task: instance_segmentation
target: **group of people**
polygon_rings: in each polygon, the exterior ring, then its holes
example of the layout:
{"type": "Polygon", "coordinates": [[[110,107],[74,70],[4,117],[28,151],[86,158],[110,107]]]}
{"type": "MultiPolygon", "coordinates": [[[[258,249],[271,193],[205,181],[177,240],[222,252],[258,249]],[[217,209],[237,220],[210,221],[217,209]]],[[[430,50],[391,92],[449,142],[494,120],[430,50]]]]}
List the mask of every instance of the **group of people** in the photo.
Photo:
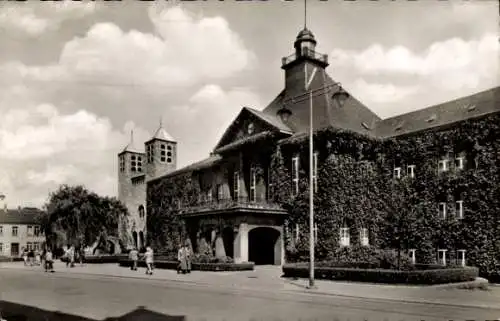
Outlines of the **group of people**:
{"type": "MultiPolygon", "coordinates": [[[[132,262],[131,266],[131,270],[137,271],[138,267],[138,262],[140,259],[144,259],[147,268],[146,270],[146,274],[151,275],[153,274],[154,265],[154,253],[151,247],[149,245],[143,255],[140,254],[136,247],[132,248],[129,253],[129,258],[132,262]]],[[[178,260],[177,273],[181,273],[185,274],[191,272],[191,268],[192,252],[188,244],[180,247],[178,251],[177,260],[178,260]]]]}
{"type": "Polygon", "coordinates": [[[41,263],[41,253],[37,250],[29,249],[25,248],[23,251],[23,257],[24,265],[27,266],[40,265],[41,263]]]}
{"type": "MultiPolygon", "coordinates": [[[[148,246],[146,249],[145,253],[142,255],[147,267],[146,274],[151,275],[153,274],[153,268],[154,258],[153,260],[154,254],[152,248],[148,246]]],[[[139,252],[136,247],[133,247],[129,253],[129,259],[132,261],[131,270],[137,271],[138,262],[139,258],[139,252]]]]}
{"type": "Polygon", "coordinates": [[[66,262],[66,267],[73,267],[75,266],[75,262],[79,262],[82,266],[85,258],[84,246],[80,246],[77,250],[74,245],[68,245],[63,256],[63,261],[66,262]]]}

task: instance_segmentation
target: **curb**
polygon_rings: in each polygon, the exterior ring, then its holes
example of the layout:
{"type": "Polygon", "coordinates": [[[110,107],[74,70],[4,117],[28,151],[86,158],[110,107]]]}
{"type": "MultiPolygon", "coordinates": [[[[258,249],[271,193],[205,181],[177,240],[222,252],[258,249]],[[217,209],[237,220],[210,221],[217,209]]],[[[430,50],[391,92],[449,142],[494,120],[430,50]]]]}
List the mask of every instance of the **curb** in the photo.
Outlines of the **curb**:
{"type": "MultiPolygon", "coordinates": [[[[132,276],[117,275],[101,273],[71,272],[63,271],[59,272],[68,275],[86,275],[113,278],[131,279],[153,281],[163,281],[181,284],[187,284],[208,287],[216,287],[220,289],[237,289],[259,293],[270,293],[275,294],[278,292],[290,294],[320,295],[322,296],[358,299],[363,299],[378,302],[383,301],[408,303],[409,304],[422,304],[438,306],[446,306],[460,308],[468,307],[469,308],[476,308],[492,310],[500,310],[500,306],[469,304],[459,304],[433,300],[434,301],[415,299],[401,299],[365,296],[359,295],[349,295],[322,291],[312,290],[303,287],[303,286],[290,282],[285,281],[286,283],[297,287],[296,290],[281,289],[275,290],[262,289],[238,286],[231,286],[208,283],[196,281],[166,279],[146,277],[132,276]]],[[[6,267],[0,265],[0,269],[18,270],[20,269],[13,267],[6,267]]],[[[35,270],[24,270],[30,272],[38,272],[35,270]]],[[[452,285],[457,285],[457,282],[452,285]]]]}

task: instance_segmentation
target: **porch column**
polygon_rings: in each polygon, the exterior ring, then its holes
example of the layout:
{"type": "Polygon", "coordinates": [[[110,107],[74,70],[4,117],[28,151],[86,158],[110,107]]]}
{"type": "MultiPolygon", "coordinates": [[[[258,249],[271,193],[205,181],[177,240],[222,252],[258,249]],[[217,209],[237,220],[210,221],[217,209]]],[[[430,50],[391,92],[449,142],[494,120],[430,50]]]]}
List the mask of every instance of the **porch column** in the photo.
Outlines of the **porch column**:
{"type": "Polygon", "coordinates": [[[283,227],[278,229],[280,231],[280,235],[276,241],[274,249],[274,265],[283,265],[285,261],[285,245],[284,247],[285,240],[283,231],[283,227]]]}
{"type": "Polygon", "coordinates": [[[248,224],[246,223],[241,223],[238,228],[238,231],[236,236],[234,240],[234,259],[235,263],[248,262],[248,224]]]}

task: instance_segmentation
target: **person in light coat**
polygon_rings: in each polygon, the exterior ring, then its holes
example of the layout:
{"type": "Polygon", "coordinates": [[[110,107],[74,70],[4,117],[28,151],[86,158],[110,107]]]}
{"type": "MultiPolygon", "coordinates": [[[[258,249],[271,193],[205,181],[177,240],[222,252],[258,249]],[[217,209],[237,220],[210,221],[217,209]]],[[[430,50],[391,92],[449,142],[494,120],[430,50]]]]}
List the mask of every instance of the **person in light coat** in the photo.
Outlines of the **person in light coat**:
{"type": "Polygon", "coordinates": [[[153,273],[153,266],[154,260],[153,258],[154,256],[152,248],[148,246],[144,255],[147,267],[146,274],[152,275],[153,273]]]}

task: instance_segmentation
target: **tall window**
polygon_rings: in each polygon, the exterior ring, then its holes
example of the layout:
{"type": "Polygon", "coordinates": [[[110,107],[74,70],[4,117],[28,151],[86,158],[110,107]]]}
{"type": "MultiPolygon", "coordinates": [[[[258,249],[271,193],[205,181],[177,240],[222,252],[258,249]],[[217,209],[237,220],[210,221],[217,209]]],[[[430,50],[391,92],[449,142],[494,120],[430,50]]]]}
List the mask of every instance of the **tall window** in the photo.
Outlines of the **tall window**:
{"type": "Polygon", "coordinates": [[[292,196],[296,196],[298,194],[299,190],[299,157],[297,156],[292,158],[292,196]]]}
{"type": "Polygon", "coordinates": [[[462,249],[457,251],[457,264],[461,266],[466,266],[466,259],[465,255],[466,251],[462,249]]]}
{"type": "Polygon", "coordinates": [[[272,171],[271,166],[269,166],[267,174],[268,180],[267,178],[268,186],[267,190],[268,192],[268,200],[272,200],[274,195],[274,184],[272,178],[272,171]]]}
{"type": "Polygon", "coordinates": [[[165,148],[166,148],[165,144],[161,144],[160,147],[160,152],[161,162],[166,162],[166,152],[165,148]]]}
{"type": "Polygon", "coordinates": [[[207,193],[207,202],[212,202],[212,189],[209,189],[207,193]]]}
{"type": "Polygon", "coordinates": [[[456,170],[460,170],[464,169],[464,158],[463,156],[459,156],[455,158],[455,168],[456,170]]]}
{"type": "Polygon", "coordinates": [[[438,162],[438,172],[444,172],[448,171],[449,167],[448,164],[449,160],[447,159],[443,159],[438,162]]]}
{"type": "Polygon", "coordinates": [[[3,254],[3,243],[0,243],[0,254],[3,254]]]}
{"type": "Polygon", "coordinates": [[[438,249],[438,263],[444,265],[446,265],[446,254],[447,250],[443,249],[438,249]]]}
{"type": "Polygon", "coordinates": [[[366,228],[361,228],[360,233],[360,242],[362,246],[368,246],[369,244],[368,229],[366,228]]]}
{"type": "Polygon", "coordinates": [[[138,209],[139,217],[142,218],[145,216],[145,210],[143,205],[141,205],[143,204],[139,205],[138,209]]]}
{"type": "Polygon", "coordinates": [[[29,225],[28,227],[27,225],[27,236],[33,236],[33,226],[29,225]]]}
{"type": "Polygon", "coordinates": [[[125,159],[123,155],[122,156],[121,155],[119,159],[120,165],[120,172],[124,172],[125,170],[125,159]]]}
{"type": "Polygon", "coordinates": [[[416,249],[409,249],[409,253],[408,253],[410,257],[412,264],[416,264],[416,249]]]}
{"type": "Polygon", "coordinates": [[[3,226],[0,226],[0,236],[3,236],[3,226]]]}
{"type": "Polygon", "coordinates": [[[13,237],[17,237],[18,235],[18,228],[17,226],[13,226],[12,229],[12,235],[13,237]]]}
{"type": "Polygon", "coordinates": [[[36,225],[35,227],[34,225],[34,234],[35,236],[39,236],[40,234],[40,226],[36,225]]]}
{"type": "Polygon", "coordinates": [[[295,242],[298,242],[300,237],[300,225],[298,224],[296,224],[295,229],[295,242]]]}
{"type": "Polygon", "coordinates": [[[137,168],[136,165],[137,165],[136,161],[136,157],[137,156],[133,155],[131,157],[131,170],[132,172],[136,172],[137,168]]]}
{"type": "Polygon", "coordinates": [[[255,201],[256,199],[256,169],[254,165],[251,165],[250,172],[250,201],[255,201]]]}
{"type": "Polygon", "coordinates": [[[407,174],[410,178],[414,178],[415,176],[415,165],[408,165],[407,168],[407,174]]]}
{"type": "Polygon", "coordinates": [[[146,155],[148,164],[149,163],[153,163],[154,161],[154,146],[151,142],[151,144],[147,145],[147,149],[146,151],[147,155],[146,155]]]}
{"type": "Polygon", "coordinates": [[[341,228],[340,231],[340,246],[349,246],[350,244],[350,237],[349,228],[341,228]]]}
{"type": "Polygon", "coordinates": [[[447,210],[446,209],[446,203],[444,202],[440,202],[438,206],[438,214],[441,219],[446,219],[447,210]]]}
{"type": "Polygon", "coordinates": [[[217,198],[218,200],[222,200],[224,199],[224,195],[223,184],[218,184],[217,187],[217,198]]]}
{"type": "Polygon", "coordinates": [[[461,200],[457,200],[455,204],[455,210],[456,214],[455,214],[457,219],[463,219],[463,201],[461,200]]]}
{"type": "Polygon", "coordinates": [[[318,161],[318,154],[316,151],[313,155],[313,189],[314,193],[316,193],[318,188],[317,185],[317,179],[318,161]]]}
{"type": "Polygon", "coordinates": [[[239,172],[235,171],[233,175],[233,191],[234,199],[237,200],[238,200],[239,196],[240,185],[239,178],[239,172]]]}
{"type": "Polygon", "coordinates": [[[395,167],[393,171],[393,176],[396,180],[397,179],[401,178],[401,167],[395,167]]]}

